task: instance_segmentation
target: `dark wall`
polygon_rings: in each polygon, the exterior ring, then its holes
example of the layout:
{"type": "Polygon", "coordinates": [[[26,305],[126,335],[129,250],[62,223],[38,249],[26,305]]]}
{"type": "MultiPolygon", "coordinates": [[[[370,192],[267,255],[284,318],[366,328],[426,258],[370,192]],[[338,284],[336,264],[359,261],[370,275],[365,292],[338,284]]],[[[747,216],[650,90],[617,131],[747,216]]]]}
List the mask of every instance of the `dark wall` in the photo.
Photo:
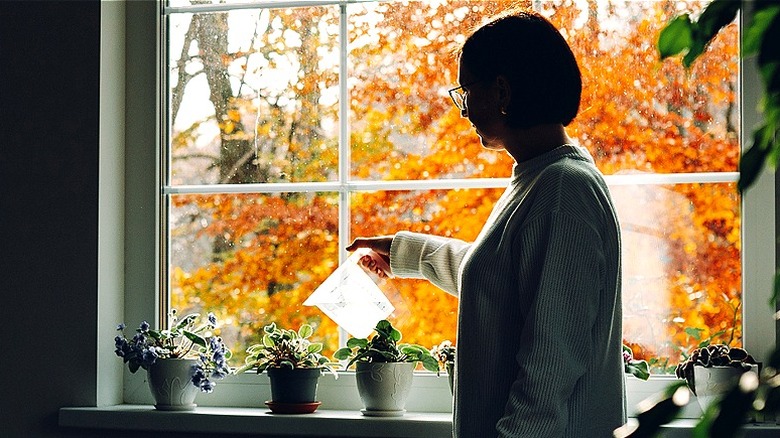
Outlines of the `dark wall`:
{"type": "Polygon", "coordinates": [[[100,21],[100,1],[40,2],[2,2],[0,6],[0,275],[0,377],[0,435],[7,437],[35,437],[60,435],[56,426],[58,407],[95,403],[95,347],[97,291],[97,247],[100,21]]]}

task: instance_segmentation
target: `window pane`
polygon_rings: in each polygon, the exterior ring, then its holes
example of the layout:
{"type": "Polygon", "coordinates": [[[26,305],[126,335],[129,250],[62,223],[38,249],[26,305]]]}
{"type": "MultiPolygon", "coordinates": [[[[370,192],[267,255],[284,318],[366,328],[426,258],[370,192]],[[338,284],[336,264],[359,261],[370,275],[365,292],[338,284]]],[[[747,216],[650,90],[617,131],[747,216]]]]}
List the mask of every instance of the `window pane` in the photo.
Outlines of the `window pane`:
{"type": "Polygon", "coordinates": [[[170,176],[172,184],[202,184],[324,181],[337,179],[338,137],[338,9],[332,7],[274,10],[239,10],[222,13],[175,14],[169,18],[169,104],[171,125],[170,176]]]}
{"type": "MultiPolygon", "coordinates": [[[[690,73],[686,73],[679,62],[659,62],[655,43],[661,27],[676,13],[691,9],[698,12],[706,2],[663,2],[654,0],[601,2],[591,4],[549,1],[535,3],[560,29],[569,42],[581,66],[584,88],[580,113],[570,127],[570,132],[595,155],[604,173],[647,171],[663,173],[736,171],[739,154],[739,110],[736,89],[739,61],[736,25],[721,33],[690,73]]],[[[457,86],[457,61],[453,53],[464,39],[464,32],[479,24],[484,17],[506,8],[502,2],[451,1],[447,2],[412,2],[405,8],[388,2],[350,5],[349,40],[352,177],[356,179],[412,179],[508,176],[508,157],[482,149],[470,123],[461,116],[448,97],[446,89],[457,86]]]]}
{"type": "Polygon", "coordinates": [[[639,356],[652,360],[658,372],[677,363],[683,353],[707,339],[736,346],[741,345],[741,279],[740,200],[734,183],[722,184],[683,184],[671,186],[612,186],[611,190],[621,222],[623,250],[623,304],[624,338],[639,356]]]}
{"type": "MultiPolygon", "coordinates": [[[[314,308],[301,308],[301,303],[337,265],[339,249],[355,237],[411,230],[473,240],[502,190],[484,189],[356,192],[350,182],[508,177],[512,163],[507,155],[482,149],[469,121],[461,117],[446,92],[457,85],[457,60],[453,53],[469,30],[507,5],[501,1],[429,1],[352,3],[346,5],[347,53],[339,54],[339,6],[169,14],[169,146],[169,192],[178,185],[205,184],[204,192],[218,192],[220,183],[291,183],[347,181],[326,194],[300,193],[171,195],[170,275],[172,306],[215,311],[231,324],[225,329],[239,357],[257,329],[272,321],[294,327],[307,320],[316,324],[330,351],[337,345],[337,326],[314,308]],[[339,139],[339,102],[348,102],[349,139],[339,139]],[[339,95],[340,56],[347,58],[347,95],[339,95]],[[339,210],[351,218],[348,235],[338,235],[339,210]],[[348,175],[338,175],[339,156],[347,158],[348,175]]],[[[690,174],[700,183],[698,173],[736,172],[739,157],[738,32],[734,23],[721,32],[689,73],[676,60],[659,63],[655,43],[660,29],[672,17],[683,12],[699,13],[707,1],[614,1],[610,2],[528,1],[558,26],[573,48],[582,69],[584,88],[580,114],[567,129],[577,142],[590,150],[599,168],[607,175],[690,174]]],[[[653,360],[659,372],[704,338],[741,344],[741,246],[739,200],[733,183],[612,185],[624,237],[624,338],[639,357],[653,360]]],[[[390,318],[404,332],[405,340],[429,346],[455,336],[457,300],[425,282],[394,279],[381,283],[397,310],[390,318]]]]}
{"type": "Polygon", "coordinates": [[[263,325],[273,322],[288,327],[297,327],[306,320],[318,328],[315,332],[316,337],[326,344],[328,354],[333,352],[339,341],[336,326],[315,307],[302,306],[303,302],[338,264],[337,194],[284,193],[272,195],[175,195],[171,201],[170,262],[170,305],[181,312],[213,311],[223,324],[222,333],[235,355],[237,364],[243,363],[245,347],[260,340],[263,325]]]}
{"type": "Polygon", "coordinates": [[[399,7],[398,3],[384,2],[350,5],[348,18],[351,155],[351,178],[363,180],[383,179],[392,180],[442,178],[507,177],[511,172],[511,161],[508,156],[483,149],[469,122],[460,116],[450,99],[447,89],[457,86],[457,61],[453,51],[464,41],[464,32],[480,23],[483,18],[506,8],[505,2],[445,1],[441,2],[409,2],[408,6],[399,7]]]}
{"type": "Polygon", "coordinates": [[[579,114],[570,127],[570,133],[576,136],[579,142],[593,152],[599,167],[605,174],[645,172],[664,173],[697,172],[736,172],[740,149],[739,143],[740,109],[736,92],[739,72],[738,33],[736,23],[732,23],[717,37],[690,71],[686,72],[678,60],[659,61],[656,43],[660,30],[672,17],[685,11],[700,12],[707,2],[616,1],[611,8],[604,2],[599,2],[595,10],[568,12],[563,9],[554,13],[551,18],[562,27],[572,46],[582,70],[584,87],[579,114]]]}

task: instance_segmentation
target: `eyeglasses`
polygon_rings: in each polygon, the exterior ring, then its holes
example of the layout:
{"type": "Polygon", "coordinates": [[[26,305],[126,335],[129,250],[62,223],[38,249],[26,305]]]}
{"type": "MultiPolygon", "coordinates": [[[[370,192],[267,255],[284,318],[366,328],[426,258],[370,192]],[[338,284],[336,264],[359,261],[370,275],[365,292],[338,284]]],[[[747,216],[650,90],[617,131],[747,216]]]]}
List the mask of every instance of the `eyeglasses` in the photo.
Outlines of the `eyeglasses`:
{"type": "Polygon", "coordinates": [[[448,90],[448,93],[456,107],[461,111],[466,111],[466,97],[468,93],[468,90],[464,90],[464,88],[480,82],[480,80],[476,80],[452,89],[448,90]]]}

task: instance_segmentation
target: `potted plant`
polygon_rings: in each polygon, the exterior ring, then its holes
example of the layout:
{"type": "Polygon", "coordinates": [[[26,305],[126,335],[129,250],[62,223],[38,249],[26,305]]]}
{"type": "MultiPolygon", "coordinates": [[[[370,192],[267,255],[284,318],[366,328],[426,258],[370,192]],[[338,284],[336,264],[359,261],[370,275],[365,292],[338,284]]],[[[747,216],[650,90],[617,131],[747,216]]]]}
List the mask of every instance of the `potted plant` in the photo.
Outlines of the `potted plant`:
{"type": "Polygon", "coordinates": [[[365,407],[361,412],[368,416],[400,416],[404,414],[406,401],[410,392],[414,369],[419,362],[426,370],[439,372],[438,362],[426,348],[416,344],[398,343],[403,335],[386,320],[382,320],[377,323],[374,336],[370,338],[350,338],[347,342],[347,346],[336,351],[334,358],[341,360],[349,360],[347,367],[356,364],[356,380],[359,395],[365,407]]]}
{"type": "Polygon", "coordinates": [[[648,380],[650,375],[648,362],[644,360],[638,360],[634,358],[632,349],[624,344],[622,348],[622,352],[624,367],[624,371],[626,374],[630,374],[639,379],[644,380],[648,380]]]}
{"type": "Polygon", "coordinates": [[[128,365],[130,372],[134,373],[142,368],[148,372],[148,383],[155,401],[155,408],[161,410],[191,410],[195,408],[194,399],[198,391],[209,393],[213,391],[215,384],[214,380],[224,378],[232,372],[227,362],[232,354],[219,337],[212,334],[218,323],[213,313],[209,313],[205,322],[199,324],[200,315],[195,312],[179,320],[174,309],[169,314],[169,328],[162,330],[151,329],[150,324],[144,320],[129,339],[125,333],[126,324],[119,324],[116,329],[122,333],[115,337],[115,352],[128,365]]]}
{"type": "Polygon", "coordinates": [[[255,367],[258,374],[267,371],[270,380],[272,397],[266,404],[274,413],[288,414],[313,413],[322,402],[316,400],[318,381],[323,371],[327,371],[338,377],[329,359],[321,354],[323,345],[309,340],[314,331],[310,324],[302,324],[297,332],[293,330],[278,328],[274,322],[263,328],[262,343],[253,345],[247,348],[247,356],[244,366],[237,371],[241,372],[255,367]]]}
{"type": "Polygon", "coordinates": [[[741,348],[732,348],[725,344],[710,344],[693,350],[687,358],[677,366],[675,373],[677,377],[686,381],[688,387],[695,396],[703,412],[715,401],[721,397],[738,383],[739,379],[744,372],[751,371],[757,374],[758,368],[757,363],[747,351],[741,348]]]}
{"type": "Polygon", "coordinates": [[[430,351],[431,355],[437,360],[438,365],[437,376],[439,376],[442,369],[447,370],[449,385],[451,393],[453,392],[454,382],[454,372],[456,348],[450,340],[444,340],[439,344],[432,347],[430,351]]]}

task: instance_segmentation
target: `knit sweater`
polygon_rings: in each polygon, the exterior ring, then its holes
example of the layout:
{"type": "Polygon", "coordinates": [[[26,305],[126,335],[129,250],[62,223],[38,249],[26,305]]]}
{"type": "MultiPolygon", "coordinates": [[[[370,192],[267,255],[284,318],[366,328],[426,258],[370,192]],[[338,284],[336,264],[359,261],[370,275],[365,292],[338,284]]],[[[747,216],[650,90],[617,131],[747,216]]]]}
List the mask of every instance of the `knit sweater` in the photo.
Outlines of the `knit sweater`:
{"type": "Polygon", "coordinates": [[[399,232],[393,237],[390,258],[392,274],[404,278],[424,278],[459,298],[453,434],[454,438],[513,437],[608,437],[626,421],[626,413],[622,356],[621,265],[619,226],[608,188],[585,148],[565,145],[513,167],[513,177],[474,243],[417,233],[399,232]]]}

